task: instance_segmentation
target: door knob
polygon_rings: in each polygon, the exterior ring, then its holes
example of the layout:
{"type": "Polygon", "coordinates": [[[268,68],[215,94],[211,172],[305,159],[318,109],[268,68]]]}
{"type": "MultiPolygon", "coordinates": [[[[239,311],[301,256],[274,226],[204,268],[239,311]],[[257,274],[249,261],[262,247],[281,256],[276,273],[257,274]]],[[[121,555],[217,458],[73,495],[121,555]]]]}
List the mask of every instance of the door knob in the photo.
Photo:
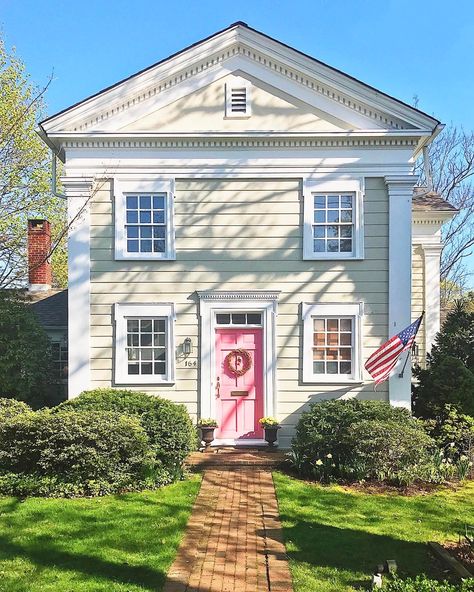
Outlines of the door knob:
{"type": "Polygon", "coordinates": [[[217,377],[216,386],[216,398],[220,398],[220,377],[217,377]]]}

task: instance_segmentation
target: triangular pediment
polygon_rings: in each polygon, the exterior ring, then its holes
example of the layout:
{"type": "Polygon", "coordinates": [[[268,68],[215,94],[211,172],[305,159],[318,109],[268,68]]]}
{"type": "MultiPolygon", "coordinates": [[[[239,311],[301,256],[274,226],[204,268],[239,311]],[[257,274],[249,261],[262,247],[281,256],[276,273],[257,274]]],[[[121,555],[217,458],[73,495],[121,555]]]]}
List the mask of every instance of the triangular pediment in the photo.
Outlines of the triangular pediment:
{"type": "Polygon", "coordinates": [[[437,120],[342,73],[252,29],[240,22],[151,67],[44,121],[41,128],[50,141],[55,135],[104,133],[113,134],[173,133],[238,132],[254,131],[330,133],[358,131],[415,131],[430,135],[438,124],[437,120]],[[237,76],[245,79],[252,87],[252,114],[249,118],[231,119],[225,117],[225,85],[237,76]]]}

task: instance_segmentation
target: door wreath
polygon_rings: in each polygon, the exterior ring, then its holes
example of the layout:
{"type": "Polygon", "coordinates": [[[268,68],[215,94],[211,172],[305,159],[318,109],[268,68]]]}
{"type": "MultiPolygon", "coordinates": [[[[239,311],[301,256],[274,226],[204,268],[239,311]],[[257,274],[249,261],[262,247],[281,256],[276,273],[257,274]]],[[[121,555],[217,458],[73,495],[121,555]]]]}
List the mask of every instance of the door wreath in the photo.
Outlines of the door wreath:
{"type": "Polygon", "coordinates": [[[249,351],[242,349],[235,349],[230,352],[225,358],[224,363],[226,369],[232,374],[236,377],[240,377],[244,375],[252,366],[252,357],[249,351]],[[239,362],[238,364],[239,357],[242,361],[242,366],[238,369],[239,362]]]}

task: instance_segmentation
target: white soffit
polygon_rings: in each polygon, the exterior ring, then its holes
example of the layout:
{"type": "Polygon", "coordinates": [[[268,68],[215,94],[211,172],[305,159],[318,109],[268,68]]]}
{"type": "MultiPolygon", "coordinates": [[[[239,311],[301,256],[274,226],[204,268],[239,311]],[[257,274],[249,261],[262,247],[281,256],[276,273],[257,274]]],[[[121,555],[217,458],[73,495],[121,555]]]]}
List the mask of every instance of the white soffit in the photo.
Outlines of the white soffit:
{"type": "Polygon", "coordinates": [[[439,124],[437,120],[374,89],[351,77],[293,49],[241,23],[236,24],[87,99],[43,121],[41,126],[47,136],[52,138],[63,133],[85,135],[95,132],[116,132],[129,121],[135,121],[145,114],[169,104],[213,82],[236,72],[242,73],[337,118],[350,123],[355,129],[374,130],[388,134],[412,131],[414,136],[430,136],[439,124]]]}

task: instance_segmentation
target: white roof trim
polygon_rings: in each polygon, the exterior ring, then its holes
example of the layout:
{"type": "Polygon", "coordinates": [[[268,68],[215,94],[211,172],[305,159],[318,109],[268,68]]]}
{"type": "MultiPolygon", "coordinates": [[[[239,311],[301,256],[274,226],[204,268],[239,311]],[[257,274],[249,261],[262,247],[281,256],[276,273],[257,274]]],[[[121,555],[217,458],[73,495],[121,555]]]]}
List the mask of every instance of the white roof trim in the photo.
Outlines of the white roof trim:
{"type": "Polygon", "coordinates": [[[438,124],[437,120],[377,91],[350,77],[304,55],[250,28],[237,24],[130,78],[44,121],[41,125],[47,134],[88,125],[91,130],[94,125],[122,113],[163,93],[173,87],[189,83],[194,78],[199,78],[204,71],[224,70],[224,74],[229,72],[227,65],[234,65],[229,70],[233,72],[238,63],[253,64],[254,71],[267,71],[269,75],[285,76],[295,88],[299,86],[306,95],[328,99],[357,116],[367,114],[380,127],[385,127],[384,119],[393,120],[394,128],[413,127],[431,134],[438,124]]]}

